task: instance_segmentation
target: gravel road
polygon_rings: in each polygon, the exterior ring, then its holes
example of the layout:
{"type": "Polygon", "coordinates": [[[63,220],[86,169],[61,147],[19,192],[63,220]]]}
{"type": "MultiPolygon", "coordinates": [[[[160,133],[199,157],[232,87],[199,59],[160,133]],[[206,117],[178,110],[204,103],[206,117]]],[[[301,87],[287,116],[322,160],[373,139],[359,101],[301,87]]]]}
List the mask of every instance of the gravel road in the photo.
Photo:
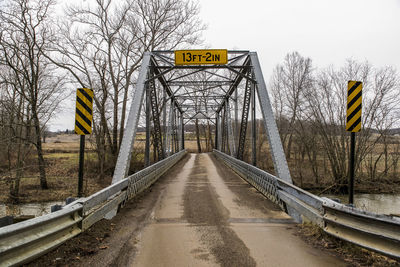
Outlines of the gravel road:
{"type": "Polygon", "coordinates": [[[45,264],[51,262],[56,265],[81,266],[347,266],[342,260],[307,244],[296,234],[296,226],[288,215],[281,211],[278,206],[268,200],[233,172],[222,164],[211,154],[189,154],[161,179],[145,194],[127,205],[112,221],[101,221],[97,230],[83,234],[75,242],[61,246],[53,255],[44,257],[32,264],[45,264]],[[91,253],[82,253],[82,247],[87,249],[92,247],[91,253]],[[73,250],[78,256],[72,257],[73,250]]]}

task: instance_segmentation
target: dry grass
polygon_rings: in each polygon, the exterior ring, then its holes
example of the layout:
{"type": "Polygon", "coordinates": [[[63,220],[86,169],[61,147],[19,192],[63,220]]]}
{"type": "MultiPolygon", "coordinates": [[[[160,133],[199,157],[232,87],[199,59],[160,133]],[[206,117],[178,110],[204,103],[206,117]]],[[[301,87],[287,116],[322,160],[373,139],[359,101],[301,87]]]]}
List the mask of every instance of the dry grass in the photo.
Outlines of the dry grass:
{"type": "MultiPolygon", "coordinates": [[[[197,142],[195,141],[185,141],[185,148],[188,152],[193,153],[197,153],[198,149],[197,146],[197,142]]],[[[203,146],[202,147],[203,149],[203,146]]]]}
{"type": "MultiPolygon", "coordinates": [[[[43,149],[45,152],[52,153],[62,152],[66,153],[71,152],[79,152],[80,142],[80,137],[79,135],[71,134],[61,134],[54,137],[50,137],[46,139],[46,143],[43,143],[43,149]]],[[[94,149],[94,145],[90,142],[90,139],[85,142],[85,148],[90,150],[94,149]]]]}
{"type": "MultiPolygon", "coordinates": [[[[292,149],[291,157],[287,161],[291,174],[293,180],[296,185],[307,190],[317,193],[329,188],[336,189],[331,185],[335,184],[331,171],[330,163],[327,155],[325,151],[319,151],[317,158],[318,170],[318,178],[315,177],[311,163],[306,154],[303,161],[299,158],[301,153],[300,153],[294,142],[292,149]]],[[[360,193],[400,193],[400,167],[399,165],[395,174],[393,168],[389,170],[388,174],[378,179],[371,179],[365,164],[370,159],[370,154],[364,160],[361,166],[363,171],[356,173],[356,191],[360,193]]],[[[258,152],[257,167],[274,174],[274,169],[268,142],[264,142],[260,152],[258,152]]],[[[395,147],[400,140],[400,136],[395,136],[390,138],[393,143],[388,146],[389,156],[389,163],[391,163],[394,155],[395,147]]],[[[245,162],[250,162],[251,148],[251,140],[247,139],[245,158],[245,162]]],[[[383,152],[383,144],[377,144],[372,155],[374,160],[378,159],[379,154],[383,152]]],[[[384,162],[382,156],[376,166],[378,174],[383,174],[384,168],[384,162]]],[[[262,139],[267,140],[265,134],[262,139]]]]}
{"type": "MultiPolygon", "coordinates": [[[[79,143],[80,136],[76,135],[61,134],[57,136],[48,138],[43,145],[47,165],[46,170],[49,182],[50,190],[40,190],[39,183],[36,155],[33,151],[26,160],[25,165],[24,176],[21,181],[21,202],[62,200],[66,197],[76,195],[78,171],[79,143]]],[[[289,167],[291,171],[293,179],[297,185],[317,193],[323,189],[329,187],[333,182],[328,168],[328,172],[322,171],[324,163],[322,157],[318,159],[322,175],[320,175],[318,184],[315,183],[315,179],[311,169],[310,163],[306,160],[300,164],[293,157],[288,160],[289,167]]],[[[87,136],[85,159],[85,194],[89,195],[109,185],[113,169],[111,165],[106,168],[107,175],[103,180],[99,180],[97,176],[97,158],[94,145],[87,136]]],[[[360,192],[373,192],[378,193],[382,192],[393,193],[400,191],[400,181],[389,180],[375,181],[370,181],[367,179],[358,179],[358,183],[355,188],[360,192]],[[379,191],[370,191],[373,189],[379,189],[379,191]]],[[[131,172],[143,169],[145,136],[145,132],[138,132],[136,138],[134,154],[132,158],[131,168],[131,172]]],[[[274,173],[272,160],[270,154],[268,142],[264,142],[260,152],[258,154],[258,167],[263,169],[269,172],[274,173]]],[[[9,193],[9,174],[2,173],[3,177],[0,176],[0,202],[7,202],[9,193]]],[[[185,135],[185,147],[189,152],[197,153],[197,144],[194,134],[193,136],[185,135]]],[[[206,145],[204,139],[201,140],[202,152],[206,152],[206,145]]],[[[246,150],[245,157],[246,161],[250,163],[250,152],[246,150]]],[[[250,148],[250,139],[245,147],[250,148]]],[[[383,149],[382,145],[378,145],[377,150],[383,149]]],[[[109,163],[113,162],[110,158],[106,160],[109,163]]]]}
{"type": "MultiPolygon", "coordinates": [[[[193,153],[198,153],[198,150],[197,143],[196,139],[189,139],[185,137],[185,150],[186,148],[188,152],[193,153]]],[[[212,152],[212,150],[207,150],[205,141],[203,139],[201,142],[201,146],[202,152],[212,152]]]]}
{"type": "MultiPolygon", "coordinates": [[[[46,172],[49,189],[43,191],[40,187],[40,182],[38,172],[35,165],[29,168],[24,172],[24,176],[20,182],[20,196],[18,201],[22,203],[41,202],[65,200],[68,197],[73,197],[77,195],[78,171],[78,155],[75,153],[60,153],[56,154],[49,154],[45,155],[47,165],[46,172]]],[[[87,195],[93,194],[109,184],[110,180],[106,178],[101,182],[86,169],[84,177],[84,194],[87,195]]],[[[0,179],[0,202],[3,203],[10,202],[8,191],[9,188],[8,179],[0,179]]]]}
{"type": "MultiPolygon", "coordinates": [[[[78,172],[79,154],[79,136],[62,134],[55,137],[48,138],[43,145],[44,156],[46,161],[46,176],[49,188],[48,190],[42,190],[40,187],[39,172],[38,174],[36,154],[33,151],[25,160],[25,166],[23,176],[20,182],[20,192],[18,202],[25,203],[38,202],[57,201],[64,200],[68,197],[77,195],[78,172]]],[[[102,180],[97,179],[96,174],[88,169],[88,165],[95,160],[96,154],[92,150],[92,146],[90,142],[86,142],[85,162],[84,185],[84,194],[89,195],[98,191],[110,184],[111,177],[106,177],[102,180]]],[[[0,202],[4,203],[13,201],[9,197],[9,186],[10,179],[8,173],[0,179],[0,202]]]]}
{"type": "MultiPolygon", "coordinates": [[[[18,202],[25,203],[55,201],[62,201],[69,197],[74,197],[77,195],[78,173],[79,155],[80,137],[77,135],[62,134],[55,137],[47,138],[46,143],[43,144],[43,148],[46,165],[46,174],[49,190],[41,190],[40,185],[39,174],[37,166],[37,158],[34,150],[25,160],[25,165],[23,175],[20,182],[20,195],[18,202]]],[[[85,153],[84,186],[84,195],[88,196],[102,189],[110,184],[114,167],[112,164],[113,160],[106,156],[105,176],[100,179],[97,163],[97,155],[94,149],[94,144],[90,143],[90,138],[86,136],[85,153]]],[[[131,162],[131,172],[137,171],[143,168],[144,154],[144,146],[145,142],[143,141],[144,133],[138,133],[131,162]]],[[[3,172],[0,177],[0,204],[14,201],[9,198],[10,178],[10,174],[3,172]]]]}

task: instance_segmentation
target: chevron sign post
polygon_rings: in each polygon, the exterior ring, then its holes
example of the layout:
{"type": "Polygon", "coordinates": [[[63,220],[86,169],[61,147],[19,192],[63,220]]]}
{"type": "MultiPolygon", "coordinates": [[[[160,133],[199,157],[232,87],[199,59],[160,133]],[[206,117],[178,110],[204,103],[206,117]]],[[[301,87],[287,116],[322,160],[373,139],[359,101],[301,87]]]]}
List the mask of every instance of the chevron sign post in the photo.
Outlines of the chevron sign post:
{"type": "Polygon", "coordinates": [[[83,175],[84,159],[85,139],[85,135],[92,134],[92,128],[93,106],[93,98],[94,94],[92,89],[84,88],[78,88],[77,91],[76,109],[75,120],[75,133],[80,135],[80,145],[79,164],[78,187],[78,197],[82,197],[83,183],[83,175]]]}
{"type": "Polygon", "coordinates": [[[361,125],[362,103],[362,81],[348,81],[348,91],[347,106],[346,127],[346,131],[352,132],[351,133],[349,165],[349,204],[354,204],[354,178],[355,144],[355,133],[361,131],[361,125]]]}

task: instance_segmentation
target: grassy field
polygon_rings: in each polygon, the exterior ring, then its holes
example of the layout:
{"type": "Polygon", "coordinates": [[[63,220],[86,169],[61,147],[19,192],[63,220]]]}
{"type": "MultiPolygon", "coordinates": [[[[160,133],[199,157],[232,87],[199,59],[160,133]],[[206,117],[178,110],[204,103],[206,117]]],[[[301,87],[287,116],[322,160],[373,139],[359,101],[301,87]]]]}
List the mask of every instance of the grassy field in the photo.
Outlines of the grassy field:
{"type": "MultiPolygon", "coordinates": [[[[20,183],[20,196],[18,202],[23,203],[55,201],[65,200],[68,197],[77,197],[79,150],[79,135],[74,135],[60,134],[55,137],[47,138],[46,143],[43,144],[44,155],[46,163],[46,173],[49,190],[42,190],[40,186],[36,155],[34,150],[29,154],[25,161],[24,173],[20,183]]],[[[94,150],[94,145],[87,139],[85,146],[84,192],[85,197],[98,191],[107,186],[111,183],[113,167],[106,171],[106,175],[100,180],[96,168],[97,156],[94,150]]],[[[5,171],[0,178],[0,203],[7,203],[12,201],[9,197],[9,178],[5,171]]],[[[133,160],[139,163],[143,161],[143,153],[139,153],[134,156],[133,160]]],[[[142,151],[143,142],[140,140],[142,135],[138,134],[137,151],[142,151]]],[[[134,169],[143,168],[134,162],[134,169]]]]}
{"type": "MultiPolygon", "coordinates": [[[[40,185],[39,176],[35,151],[33,151],[26,157],[24,172],[20,182],[20,196],[18,202],[25,203],[55,201],[62,201],[69,197],[77,197],[78,172],[80,136],[72,134],[60,134],[54,137],[48,137],[43,145],[44,156],[46,161],[46,173],[49,190],[41,190],[40,185]]],[[[86,138],[85,151],[84,192],[85,197],[90,195],[109,185],[110,185],[112,177],[113,167],[112,165],[103,179],[99,179],[96,169],[97,155],[95,152],[95,146],[91,143],[90,138],[86,138]]],[[[132,159],[131,166],[131,173],[143,168],[144,155],[145,133],[138,132],[136,137],[135,148],[132,159]]],[[[13,201],[9,196],[9,177],[3,174],[0,178],[0,203],[7,203],[13,201]]],[[[185,146],[189,152],[197,152],[197,144],[195,140],[189,140],[185,142],[185,146]]]]}
{"type": "MultiPolygon", "coordinates": [[[[44,154],[46,162],[46,169],[47,181],[49,186],[49,190],[42,190],[40,187],[38,170],[36,164],[37,164],[35,151],[31,152],[26,159],[23,178],[20,183],[20,195],[19,202],[23,203],[53,201],[64,200],[68,197],[75,197],[77,194],[78,166],[79,152],[79,136],[73,135],[58,135],[57,137],[47,138],[46,143],[43,144],[44,154]]],[[[104,187],[107,182],[102,183],[96,180],[87,169],[84,184],[85,194],[90,194],[95,192],[104,187]]],[[[0,202],[3,203],[11,201],[9,198],[9,186],[7,177],[0,178],[0,202]]],[[[94,155],[91,151],[92,148],[91,144],[87,143],[86,160],[89,164],[94,155]]]]}
{"type": "MultiPolygon", "coordinates": [[[[58,201],[63,200],[68,197],[75,197],[77,193],[79,148],[79,135],[74,135],[61,134],[54,137],[48,138],[43,145],[46,163],[46,174],[50,190],[41,190],[39,184],[39,175],[38,171],[35,151],[32,151],[26,160],[23,178],[21,180],[19,202],[23,203],[53,201],[58,201]]],[[[315,179],[312,172],[310,163],[306,160],[299,164],[294,155],[288,161],[292,177],[296,185],[318,194],[331,185],[332,181],[327,164],[327,160],[320,156],[318,159],[320,169],[322,174],[319,178],[319,184],[315,184],[315,179]]],[[[87,137],[85,156],[84,195],[88,196],[102,189],[110,184],[112,177],[113,168],[111,160],[108,160],[108,168],[105,176],[101,179],[99,178],[96,164],[97,160],[97,156],[94,146],[87,137]]],[[[360,193],[400,193],[400,179],[392,179],[370,180],[363,177],[356,177],[356,191],[360,193]]],[[[144,156],[145,133],[138,132],[136,140],[134,153],[132,157],[131,168],[131,172],[139,170],[143,168],[144,156]]],[[[257,152],[257,167],[274,174],[274,168],[269,149],[268,143],[264,142],[257,152]]],[[[0,203],[10,202],[9,195],[9,186],[8,182],[10,178],[3,174],[0,178],[0,203]]],[[[187,136],[185,140],[185,148],[192,153],[197,153],[197,143],[194,137],[187,136]]],[[[245,161],[250,162],[250,150],[245,151],[245,161]]],[[[204,140],[201,141],[202,152],[208,152],[204,140]]],[[[248,140],[247,147],[249,150],[250,144],[248,140]]],[[[383,168],[379,164],[377,168],[383,168]]]]}
{"type": "MultiPolygon", "coordinates": [[[[355,181],[355,187],[356,193],[400,193],[400,165],[395,173],[392,166],[386,175],[384,175],[384,163],[382,154],[384,148],[383,144],[377,144],[372,152],[368,154],[361,164],[360,169],[356,172],[355,181]],[[377,175],[376,177],[371,177],[369,166],[374,165],[377,175]],[[371,160],[372,164],[368,161],[371,160]]],[[[291,156],[287,161],[294,184],[302,188],[310,191],[316,194],[325,193],[335,193],[336,188],[333,186],[335,182],[333,178],[327,152],[323,150],[319,150],[316,160],[318,169],[318,179],[316,179],[312,169],[312,165],[307,156],[301,159],[300,153],[295,145],[293,145],[291,156]]],[[[257,167],[258,167],[275,175],[272,159],[268,142],[264,142],[257,152],[257,167]]],[[[398,157],[398,143],[388,146],[389,163],[392,163],[395,157],[398,157]]],[[[246,162],[251,162],[250,143],[248,139],[247,150],[244,158],[246,162]]],[[[400,142],[400,137],[393,137],[394,142],[400,142]]],[[[346,158],[345,165],[349,159],[346,158]]],[[[347,183],[347,175],[345,179],[347,183]]]]}

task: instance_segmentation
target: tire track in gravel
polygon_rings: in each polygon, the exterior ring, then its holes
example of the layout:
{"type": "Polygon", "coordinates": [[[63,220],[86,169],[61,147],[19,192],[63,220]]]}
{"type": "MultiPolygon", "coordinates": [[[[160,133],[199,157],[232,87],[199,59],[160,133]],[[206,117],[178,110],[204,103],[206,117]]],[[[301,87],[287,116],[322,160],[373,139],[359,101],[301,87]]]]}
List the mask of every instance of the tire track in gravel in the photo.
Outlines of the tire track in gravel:
{"type": "Polygon", "coordinates": [[[229,226],[228,220],[229,218],[229,212],[222,204],[207,174],[207,171],[202,163],[202,155],[197,154],[194,163],[184,194],[184,212],[183,219],[186,219],[190,224],[194,226],[200,235],[201,240],[214,256],[221,266],[256,266],[256,261],[250,256],[250,252],[244,243],[229,226]]]}

